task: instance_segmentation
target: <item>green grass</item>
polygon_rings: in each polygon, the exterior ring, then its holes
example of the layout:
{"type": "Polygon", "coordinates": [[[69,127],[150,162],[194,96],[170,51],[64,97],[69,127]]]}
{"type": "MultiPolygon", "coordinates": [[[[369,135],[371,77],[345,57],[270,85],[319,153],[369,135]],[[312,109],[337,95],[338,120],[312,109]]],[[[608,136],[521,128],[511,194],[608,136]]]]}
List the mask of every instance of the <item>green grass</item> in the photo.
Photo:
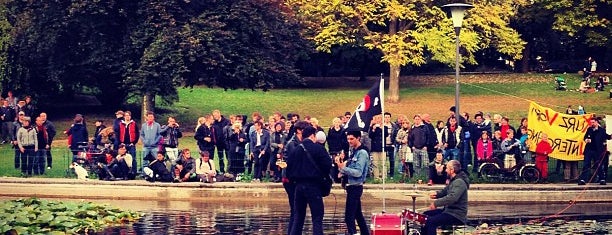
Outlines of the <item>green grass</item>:
{"type": "MultiPolygon", "coordinates": [[[[157,121],[164,124],[168,116],[176,116],[186,136],[181,139],[181,148],[196,149],[196,143],[192,136],[197,118],[218,108],[226,117],[230,114],[245,114],[250,118],[252,112],[258,111],[266,118],[277,110],[285,115],[290,112],[318,118],[322,127],[331,126],[331,120],[347,111],[353,111],[374,81],[369,82],[364,86],[352,86],[345,78],[325,79],[326,83],[339,88],[317,89],[282,89],[265,92],[260,91],[211,89],[206,87],[178,88],[180,101],[174,104],[159,107],[157,121]]],[[[509,75],[496,75],[466,76],[461,85],[461,111],[469,112],[484,111],[492,114],[499,113],[511,118],[511,124],[518,126],[519,119],[526,115],[530,99],[560,111],[564,111],[568,104],[576,108],[580,103],[589,112],[601,114],[610,114],[612,105],[607,92],[600,92],[588,94],[572,91],[555,91],[554,75],[542,74],[511,74],[509,75]]],[[[454,104],[455,85],[451,76],[402,79],[400,93],[400,103],[385,103],[385,110],[395,114],[404,114],[410,117],[418,113],[430,113],[433,120],[445,120],[448,115],[448,108],[454,104]]],[[[71,125],[71,119],[56,119],[49,117],[55,124],[59,133],[54,144],[54,168],[44,177],[64,177],[70,154],[67,149],[66,138],[61,132],[71,125]]],[[[6,144],[0,146],[0,176],[19,176],[21,172],[13,168],[13,150],[6,144]]],[[[102,119],[107,126],[111,125],[114,117],[113,113],[86,113],[89,131],[93,133],[93,120],[102,119]]],[[[564,75],[569,89],[576,89],[581,79],[578,75],[564,75]]]]}

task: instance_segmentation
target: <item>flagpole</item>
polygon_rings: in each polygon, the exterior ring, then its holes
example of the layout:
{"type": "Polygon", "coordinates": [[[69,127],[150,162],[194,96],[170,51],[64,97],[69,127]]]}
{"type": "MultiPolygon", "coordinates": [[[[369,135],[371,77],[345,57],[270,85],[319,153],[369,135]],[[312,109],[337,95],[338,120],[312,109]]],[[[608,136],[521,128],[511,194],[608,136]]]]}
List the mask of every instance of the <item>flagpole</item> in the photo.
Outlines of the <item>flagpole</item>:
{"type": "Polygon", "coordinates": [[[382,178],[383,188],[383,212],[387,211],[386,210],[386,204],[385,185],[385,181],[387,173],[385,169],[387,154],[386,156],[385,143],[386,140],[385,135],[385,128],[384,117],[385,111],[384,102],[385,98],[384,93],[385,88],[384,85],[383,73],[381,73],[380,76],[380,84],[379,89],[381,101],[381,112],[383,120],[382,131],[381,133],[382,137],[382,149],[383,163],[382,168],[383,174],[382,178]]]}

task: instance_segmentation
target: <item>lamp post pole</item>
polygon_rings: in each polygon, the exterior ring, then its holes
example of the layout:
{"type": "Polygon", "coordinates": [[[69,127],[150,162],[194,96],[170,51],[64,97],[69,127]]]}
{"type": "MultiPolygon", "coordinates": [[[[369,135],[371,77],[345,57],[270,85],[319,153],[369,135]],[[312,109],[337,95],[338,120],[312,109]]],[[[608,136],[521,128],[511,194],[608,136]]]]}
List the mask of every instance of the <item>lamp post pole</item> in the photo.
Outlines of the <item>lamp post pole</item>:
{"type": "Polygon", "coordinates": [[[459,64],[460,58],[460,44],[459,37],[463,19],[465,14],[466,10],[473,7],[473,5],[464,3],[455,3],[442,6],[442,8],[446,8],[450,10],[451,16],[453,23],[455,35],[456,47],[455,72],[455,113],[458,123],[461,124],[460,120],[460,106],[459,102],[460,82],[459,84],[460,70],[459,64]]]}
{"type": "Polygon", "coordinates": [[[462,120],[460,118],[461,113],[460,112],[459,98],[460,88],[459,78],[460,76],[460,67],[459,63],[460,59],[460,43],[459,36],[461,27],[455,27],[454,30],[455,30],[456,40],[456,48],[455,69],[455,115],[459,124],[462,124],[458,121],[462,120]]]}

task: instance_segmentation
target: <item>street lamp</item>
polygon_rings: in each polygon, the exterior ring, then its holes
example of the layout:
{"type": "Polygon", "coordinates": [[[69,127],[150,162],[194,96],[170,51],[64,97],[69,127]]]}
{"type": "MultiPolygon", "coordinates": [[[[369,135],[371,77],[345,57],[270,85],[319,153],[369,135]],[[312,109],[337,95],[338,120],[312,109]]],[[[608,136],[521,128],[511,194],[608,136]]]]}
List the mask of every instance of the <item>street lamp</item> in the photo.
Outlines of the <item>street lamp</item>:
{"type": "Polygon", "coordinates": [[[459,79],[459,67],[460,53],[459,49],[460,49],[459,37],[463,19],[465,14],[466,10],[473,7],[473,5],[465,3],[453,3],[451,4],[447,4],[442,6],[442,8],[448,8],[450,11],[456,37],[456,47],[455,80],[456,84],[455,89],[455,113],[458,123],[462,125],[460,116],[461,117],[459,102],[459,92],[460,88],[459,79]]]}

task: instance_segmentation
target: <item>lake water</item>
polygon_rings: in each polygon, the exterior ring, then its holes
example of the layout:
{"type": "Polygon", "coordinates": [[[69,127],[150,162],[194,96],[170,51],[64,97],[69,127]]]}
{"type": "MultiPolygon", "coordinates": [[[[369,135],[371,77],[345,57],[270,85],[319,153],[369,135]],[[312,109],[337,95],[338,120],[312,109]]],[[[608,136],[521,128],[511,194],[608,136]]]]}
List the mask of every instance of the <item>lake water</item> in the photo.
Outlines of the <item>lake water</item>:
{"type": "MultiPolygon", "coordinates": [[[[289,211],[287,204],[277,203],[242,203],[238,197],[235,202],[229,203],[184,202],[172,201],[103,201],[122,208],[145,212],[145,215],[137,223],[127,226],[109,228],[99,234],[284,234],[288,223],[289,211]]],[[[612,210],[612,204],[592,204],[564,204],[540,205],[495,205],[491,204],[479,205],[470,204],[469,217],[471,225],[478,225],[484,223],[494,224],[505,223],[525,223],[530,220],[556,214],[562,211],[559,215],[569,220],[596,219],[607,218],[612,210]]],[[[325,234],[343,234],[345,230],[343,222],[344,208],[344,201],[335,201],[326,201],[324,223],[325,234]]],[[[400,213],[403,208],[412,207],[411,201],[404,203],[387,203],[385,210],[390,213],[400,213]]],[[[382,203],[364,203],[364,212],[368,218],[372,213],[377,213],[383,210],[382,203]]],[[[308,212],[304,233],[309,234],[311,227],[308,212]]],[[[422,209],[427,205],[417,204],[417,210],[422,209]]]]}

